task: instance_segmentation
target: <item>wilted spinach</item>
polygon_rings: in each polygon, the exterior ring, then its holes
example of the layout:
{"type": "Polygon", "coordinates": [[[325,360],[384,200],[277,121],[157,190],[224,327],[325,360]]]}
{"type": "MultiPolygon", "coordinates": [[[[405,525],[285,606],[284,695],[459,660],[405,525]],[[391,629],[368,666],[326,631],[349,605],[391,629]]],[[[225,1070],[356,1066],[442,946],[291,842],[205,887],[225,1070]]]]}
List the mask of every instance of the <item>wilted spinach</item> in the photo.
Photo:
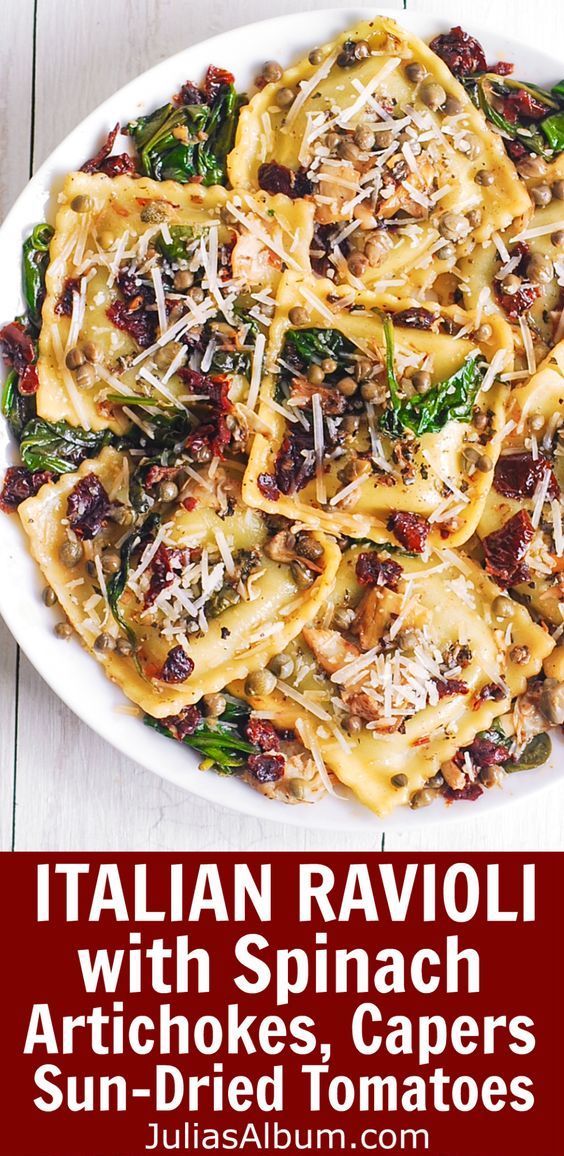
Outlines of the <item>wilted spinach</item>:
{"type": "MultiPolygon", "coordinates": [[[[201,719],[192,735],[183,736],[182,743],[197,751],[215,764],[218,769],[229,774],[235,773],[245,766],[249,755],[259,753],[259,748],[249,742],[243,735],[243,728],[248,720],[250,711],[247,705],[239,700],[228,697],[226,710],[219,721],[201,719]]],[[[160,720],[145,715],[144,723],[164,736],[177,740],[171,730],[160,720]]]]}
{"type": "Polygon", "coordinates": [[[230,84],[221,87],[211,104],[184,104],[179,106],[169,103],[148,116],[139,118],[127,125],[138,149],[142,170],[146,175],[158,180],[175,180],[184,184],[198,176],[206,186],[226,183],[226,159],[233,146],[240,107],[243,99],[230,84]]]}
{"type": "Polygon", "coordinates": [[[463,77],[462,81],[476,107],[482,110],[487,120],[502,132],[508,138],[519,142],[529,151],[548,159],[564,150],[564,81],[559,82],[550,91],[506,77],[502,78],[495,74],[484,73],[463,77]],[[503,103],[503,99],[518,91],[526,93],[546,107],[547,116],[540,120],[528,118],[509,120],[495,103],[495,98],[500,98],[499,103],[503,103]]]}
{"type": "Polygon", "coordinates": [[[41,309],[45,294],[45,277],[49,261],[49,247],[54,231],[50,225],[43,223],[37,225],[23,244],[23,288],[29,322],[38,331],[41,325],[41,309]]]}
{"type": "Polygon", "coordinates": [[[107,583],[108,602],[114,618],[126,635],[135,650],[137,640],[135,633],[123,617],[120,606],[120,600],[124,592],[128,580],[133,553],[142,545],[146,544],[158,528],[161,517],[157,514],[151,514],[140,527],[135,529],[126,539],[122,545],[120,552],[120,569],[110,577],[107,583]]]}
{"type": "Polygon", "coordinates": [[[20,452],[23,464],[30,470],[46,470],[60,474],[74,471],[84,459],[98,454],[104,446],[112,441],[112,431],[87,431],[79,427],[71,426],[65,421],[50,422],[34,416],[25,426],[21,433],[20,452]]]}
{"type": "Polygon", "coordinates": [[[543,732],[534,736],[529,742],[519,756],[514,760],[509,760],[504,764],[504,768],[507,773],[512,773],[524,770],[533,769],[544,764],[550,756],[552,749],[552,743],[549,735],[543,732]]]}

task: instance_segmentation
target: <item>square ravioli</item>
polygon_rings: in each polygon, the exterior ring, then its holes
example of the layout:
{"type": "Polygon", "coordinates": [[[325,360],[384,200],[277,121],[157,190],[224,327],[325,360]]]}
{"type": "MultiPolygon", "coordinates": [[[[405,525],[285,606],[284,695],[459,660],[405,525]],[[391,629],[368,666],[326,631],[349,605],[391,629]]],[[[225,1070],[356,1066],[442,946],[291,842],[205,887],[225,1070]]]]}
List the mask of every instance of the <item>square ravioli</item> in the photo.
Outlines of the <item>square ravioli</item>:
{"type": "Polygon", "coordinates": [[[497,463],[491,488],[477,530],[483,549],[488,570],[503,587],[509,587],[544,620],[558,628],[564,621],[564,459],[562,439],[559,435],[564,422],[564,342],[559,342],[528,383],[513,390],[508,407],[509,428],[503,451],[497,463]]]}
{"type": "Polygon", "coordinates": [[[278,726],[294,727],[318,764],[353,791],[360,801],[381,816],[404,803],[479,733],[509,709],[512,697],[524,692],[528,679],[537,674],[554,644],[546,632],[534,623],[525,608],[514,602],[509,619],[496,616],[497,587],[476,563],[452,550],[433,556],[429,563],[395,552],[356,545],[345,551],[332,593],[314,624],[308,625],[286,650],[288,673],[271,699],[249,698],[259,717],[272,717],[278,726]]]}
{"type": "Polygon", "coordinates": [[[148,425],[156,406],[189,415],[201,392],[199,374],[212,374],[228,380],[231,399],[243,403],[258,377],[273,303],[272,294],[285,267],[308,270],[313,207],[304,202],[295,203],[283,196],[228,194],[226,190],[136,177],[78,173],[68,175],[59,202],[46,282],[39,347],[37,408],[39,416],[49,420],[64,420],[87,429],[109,428],[119,433],[135,422],[148,425]]]}
{"type": "Polygon", "coordinates": [[[341,556],[333,540],[317,537],[315,572],[308,570],[308,583],[290,561],[268,556],[268,530],[263,517],[237,502],[237,482],[226,477],[222,485],[230,488],[227,509],[220,517],[204,484],[185,509],[182,501],[160,513],[151,511],[125,532],[120,513],[127,507],[129,479],[127,460],[108,446],[96,460],[84,461],[77,472],[45,486],[18,508],[32,552],[61,607],[86,646],[133,702],[154,717],[165,717],[263,666],[308,623],[327,599],[341,556]]]}
{"type": "Polygon", "coordinates": [[[351,295],[346,288],[289,274],[282,279],[268,347],[259,418],[271,431],[255,437],[244,481],[243,496],[249,504],[337,534],[388,542],[393,536],[400,545],[420,553],[428,546],[459,545],[473,534],[485,501],[501,442],[507,388],[497,383],[497,373],[512,366],[511,328],[500,318],[493,319],[486,341],[479,344],[471,317],[458,310],[444,313],[435,305],[405,309],[400,302],[368,293],[351,295]]]}
{"type": "Polygon", "coordinates": [[[241,111],[235,147],[228,161],[233,185],[269,190],[281,188],[313,198],[319,227],[315,246],[335,268],[338,279],[350,280],[350,275],[366,284],[391,278],[396,286],[409,285],[414,265],[421,284],[432,255],[443,269],[453,264],[457,253],[487,240],[495,230],[507,228],[514,219],[530,211],[531,201],[498,135],[492,132],[460,83],[427,45],[386,17],[378,17],[347,32],[286,70],[278,81],[266,84],[241,111]]]}

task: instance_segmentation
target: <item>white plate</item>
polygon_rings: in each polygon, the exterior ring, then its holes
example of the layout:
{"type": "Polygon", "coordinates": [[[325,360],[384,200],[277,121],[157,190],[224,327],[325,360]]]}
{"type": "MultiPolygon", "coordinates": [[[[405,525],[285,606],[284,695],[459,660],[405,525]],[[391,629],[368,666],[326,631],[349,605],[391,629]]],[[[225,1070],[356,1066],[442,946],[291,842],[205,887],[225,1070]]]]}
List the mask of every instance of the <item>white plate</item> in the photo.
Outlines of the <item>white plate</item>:
{"type": "MultiPolygon", "coordinates": [[[[16,517],[0,517],[0,613],[32,664],[62,700],[88,725],[120,751],[171,782],[206,799],[260,818],[282,821],[305,828],[377,831],[380,822],[357,803],[328,798],[316,805],[290,806],[270,801],[236,779],[197,771],[198,755],[144,727],[140,720],[118,712],[124,698],[76,640],[63,645],[53,634],[54,613],[46,610],[40,599],[41,577],[29,554],[16,517]]],[[[0,320],[5,323],[23,309],[20,291],[21,243],[36,222],[52,218],[57,194],[65,174],[93,155],[110,127],[150,111],[165,101],[189,78],[199,80],[210,63],[234,70],[238,89],[245,90],[259,70],[266,56],[265,45],[276,46],[275,56],[286,64],[372,13],[367,9],[336,9],[278,18],[229,31],[183,51],[138,77],[101,105],[58,146],[24,190],[0,229],[0,320]]],[[[447,807],[440,803],[422,811],[397,810],[385,823],[386,828],[408,829],[482,816],[549,785],[564,774],[564,744],[560,741],[549,766],[509,777],[503,789],[485,792],[478,802],[447,807]]],[[[483,42],[489,60],[508,59],[516,63],[516,75],[547,86],[562,78],[564,63],[489,31],[482,33],[463,17],[463,22],[483,42]]],[[[389,12],[426,41],[447,27],[447,23],[424,14],[389,12]]],[[[5,421],[0,421],[0,472],[16,459],[5,421]]],[[[38,790],[41,786],[40,751],[38,755],[38,790]]]]}

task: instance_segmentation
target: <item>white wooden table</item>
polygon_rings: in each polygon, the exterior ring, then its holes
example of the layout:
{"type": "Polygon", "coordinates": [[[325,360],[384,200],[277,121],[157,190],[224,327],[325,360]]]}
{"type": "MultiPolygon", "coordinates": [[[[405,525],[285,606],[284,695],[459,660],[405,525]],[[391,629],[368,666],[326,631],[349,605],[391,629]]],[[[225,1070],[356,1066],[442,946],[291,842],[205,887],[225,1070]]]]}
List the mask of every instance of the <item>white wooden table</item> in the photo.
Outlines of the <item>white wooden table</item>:
{"type": "MultiPolygon", "coordinates": [[[[283,825],[246,818],[182,792],[123,758],[76,719],[45,685],[0,624],[0,848],[26,850],[248,850],[385,849],[420,850],[564,849],[564,784],[557,784],[533,802],[513,805],[501,816],[438,828],[424,834],[384,836],[376,823],[374,837],[303,832],[283,825]]],[[[185,46],[226,29],[275,14],[330,6],[330,0],[157,0],[4,0],[0,47],[0,215],[5,212],[36,167],[68,131],[107,96],[142,71],[185,46]]],[[[553,48],[564,41],[564,7],[560,0],[545,0],[537,7],[528,0],[473,0],[472,4],[430,0],[386,0],[389,7],[443,12],[446,26],[459,20],[477,26],[491,22],[531,44],[553,48]]],[[[264,57],[276,56],[276,45],[264,44],[264,57]]]]}

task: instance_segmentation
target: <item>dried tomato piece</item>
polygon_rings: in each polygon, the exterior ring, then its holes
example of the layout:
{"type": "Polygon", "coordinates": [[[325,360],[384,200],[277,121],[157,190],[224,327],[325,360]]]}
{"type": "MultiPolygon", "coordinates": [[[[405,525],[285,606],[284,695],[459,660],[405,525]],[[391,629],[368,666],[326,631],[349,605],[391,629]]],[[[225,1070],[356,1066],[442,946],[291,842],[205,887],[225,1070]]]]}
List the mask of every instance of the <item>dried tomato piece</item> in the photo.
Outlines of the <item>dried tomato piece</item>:
{"type": "Polygon", "coordinates": [[[162,720],[164,725],[170,730],[175,738],[180,742],[185,737],[192,736],[202,721],[202,715],[196,705],[190,705],[183,710],[179,715],[166,717],[162,720]]]}
{"type": "Polygon", "coordinates": [[[283,777],[285,766],[285,759],[283,754],[274,752],[276,753],[263,753],[249,756],[247,766],[250,773],[259,783],[267,783],[276,781],[283,777]]]}
{"type": "Polygon", "coordinates": [[[135,161],[127,152],[109,157],[100,164],[99,171],[111,178],[124,174],[131,175],[137,172],[135,161]]]}
{"type": "Polygon", "coordinates": [[[446,786],[441,790],[444,798],[450,801],[475,801],[483,794],[483,788],[479,782],[469,782],[462,788],[456,789],[446,786]]]}
{"type": "Polygon", "coordinates": [[[175,571],[181,567],[184,559],[184,551],[168,547],[163,543],[159,547],[151,562],[151,574],[149,587],[145,594],[144,603],[145,608],[152,606],[159,594],[173,583],[175,576],[175,571]]]}
{"type": "Polygon", "coordinates": [[[388,520],[387,527],[407,550],[414,553],[422,553],[426,546],[431,527],[427,520],[415,513],[400,511],[394,511],[388,520]]]}
{"type": "Polygon", "coordinates": [[[205,96],[198,86],[191,81],[187,81],[182,87],[178,96],[174,98],[175,103],[187,105],[196,105],[205,103],[205,96]]]}
{"type": "Polygon", "coordinates": [[[509,319],[515,321],[530,309],[534,302],[542,293],[541,287],[537,284],[524,284],[519,287],[515,293],[504,293],[501,289],[501,284],[503,284],[496,281],[496,293],[499,302],[504,311],[509,319]]]}
{"type": "Polygon", "coordinates": [[[506,692],[503,687],[496,683],[489,683],[484,685],[475,697],[474,704],[474,710],[485,701],[502,701],[506,696],[506,692]]]}
{"type": "Polygon", "coordinates": [[[20,376],[25,370],[27,366],[34,362],[36,352],[34,343],[31,337],[20,322],[14,321],[3,327],[0,331],[0,347],[4,358],[8,364],[15,369],[20,376]]]}
{"type": "Polygon", "coordinates": [[[77,536],[82,539],[87,540],[93,539],[107,521],[111,507],[108,495],[98,476],[92,472],[80,480],[69,494],[67,501],[67,515],[71,527],[77,536]]]}
{"type": "Polygon", "coordinates": [[[151,314],[142,308],[133,308],[128,302],[117,300],[107,309],[107,315],[112,324],[122,331],[128,333],[137,343],[142,348],[148,348],[154,341],[156,337],[157,319],[155,314],[151,314]]]}
{"type": "Polygon", "coordinates": [[[230,443],[232,434],[226,423],[226,418],[219,412],[210,421],[199,426],[186,438],[185,445],[186,450],[198,461],[204,461],[215,456],[223,458],[226,449],[230,443]]]}
{"type": "Polygon", "coordinates": [[[177,684],[182,683],[187,680],[194,670],[194,663],[180,644],[170,650],[168,654],[159,676],[160,680],[170,684],[177,684]]]}
{"type": "Polygon", "coordinates": [[[494,742],[490,739],[477,737],[472,743],[468,749],[472,762],[481,768],[490,766],[503,764],[509,757],[510,752],[508,747],[501,743],[494,742]]]}
{"type": "Polygon", "coordinates": [[[455,76],[467,76],[477,72],[486,71],[487,66],[485,53],[479,41],[467,33],[459,26],[455,26],[447,33],[442,34],[433,39],[430,44],[430,48],[444,61],[455,76]]]}
{"type": "Polygon", "coordinates": [[[423,308],[414,307],[393,314],[394,323],[400,326],[437,331],[440,325],[440,318],[434,313],[423,308]]]}
{"type": "Polygon", "coordinates": [[[486,562],[486,570],[499,584],[510,586],[526,579],[530,575],[524,560],[527,549],[534,535],[534,529],[528,512],[523,510],[515,514],[498,530],[486,536],[483,540],[486,562]]]}
{"type": "Polygon", "coordinates": [[[126,153],[110,156],[120,127],[118,122],[108,134],[104,142],[96,154],[81,166],[81,171],[90,174],[100,172],[112,177],[126,173],[135,172],[135,161],[126,153]]]}
{"type": "Polygon", "coordinates": [[[468,686],[464,681],[453,678],[446,679],[432,678],[437,690],[439,699],[468,693],[468,686]]]}
{"type": "Polygon", "coordinates": [[[254,745],[259,747],[261,751],[277,751],[280,747],[280,739],[272,723],[267,720],[255,718],[250,718],[246,726],[246,735],[249,741],[254,745]]]}
{"type": "Polygon", "coordinates": [[[230,72],[211,65],[208,68],[203,86],[204,95],[208,103],[212,104],[220,92],[222,88],[229,86],[234,84],[235,76],[230,72]]]}
{"type": "Polygon", "coordinates": [[[503,142],[506,150],[511,159],[516,163],[521,160],[528,154],[528,151],[521,142],[514,140],[508,140],[504,138],[503,142]]]}
{"type": "Polygon", "coordinates": [[[13,513],[23,501],[30,497],[35,496],[43,485],[52,481],[55,475],[48,471],[31,471],[25,467],[9,467],[6,472],[0,497],[0,510],[6,513],[13,513]]]}
{"type": "Polygon", "coordinates": [[[230,385],[229,377],[225,374],[208,376],[191,369],[180,369],[178,375],[192,393],[206,396],[212,405],[223,412],[228,412],[233,408],[228,396],[230,385]]]}
{"type": "Polygon", "coordinates": [[[280,492],[286,495],[297,492],[304,488],[315,475],[315,459],[312,436],[309,431],[301,431],[289,433],[284,439],[275,461],[275,477],[280,492]]]}
{"type": "Polygon", "coordinates": [[[79,293],[80,287],[80,278],[67,278],[64,283],[62,291],[54,307],[54,311],[59,315],[71,317],[73,309],[73,293],[79,293]]]}
{"type": "Polygon", "coordinates": [[[306,196],[312,192],[313,186],[304,169],[292,170],[283,165],[273,161],[261,164],[258,171],[258,182],[261,189],[271,194],[282,193],[292,199],[306,196]]]}
{"type": "Polygon", "coordinates": [[[506,497],[515,499],[533,496],[539,482],[543,479],[546,469],[551,474],[547,496],[551,499],[557,499],[560,493],[560,487],[557,479],[547,459],[541,456],[535,460],[529,452],[520,452],[501,457],[495,467],[493,483],[495,490],[506,497]]]}
{"type": "Polygon", "coordinates": [[[395,560],[381,557],[374,551],[360,553],[356,563],[356,576],[360,584],[364,586],[384,586],[396,591],[403,573],[403,567],[395,560]]]}
{"type": "Polygon", "coordinates": [[[31,396],[35,394],[39,387],[39,380],[36,364],[31,364],[25,368],[18,381],[18,391],[24,396],[31,396]]]}
{"type": "Polygon", "coordinates": [[[143,486],[144,490],[152,489],[162,481],[167,478],[174,478],[178,473],[178,467],[168,467],[154,464],[150,466],[145,475],[143,486]]]}
{"type": "Polygon", "coordinates": [[[550,107],[524,88],[513,91],[502,99],[502,111],[506,119],[513,123],[523,120],[537,121],[546,117],[550,111],[550,107]]]}
{"type": "Polygon", "coordinates": [[[257,481],[257,485],[260,491],[267,500],[274,501],[278,501],[280,497],[280,491],[278,485],[274,476],[267,473],[262,473],[258,475],[257,481]]]}

